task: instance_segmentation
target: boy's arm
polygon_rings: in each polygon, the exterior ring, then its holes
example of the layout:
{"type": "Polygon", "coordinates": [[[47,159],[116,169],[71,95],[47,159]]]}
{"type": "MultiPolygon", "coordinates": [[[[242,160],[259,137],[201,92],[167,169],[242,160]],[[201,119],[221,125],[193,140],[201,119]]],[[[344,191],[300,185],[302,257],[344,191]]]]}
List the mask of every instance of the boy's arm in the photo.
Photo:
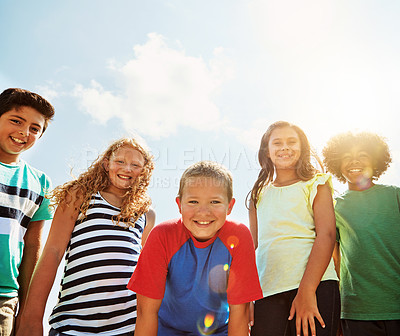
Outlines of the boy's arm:
{"type": "Polygon", "coordinates": [[[249,318],[249,303],[242,303],[244,304],[233,305],[229,305],[229,311],[228,332],[228,336],[247,336],[249,333],[249,324],[248,326],[249,318]]]}
{"type": "MultiPolygon", "coordinates": [[[[41,220],[39,221],[34,221],[29,223],[27,230],[24,236],[24,247],[22,259],[19,269],[18,284],[19,282],[19,313],[23,310],[29,285],[32,275],[34,269],[37,262],[38,262],[42,246],[42,232],[45,220],[41,220]]],[[[16,325],[18,325],[19,321],[20,313],[17,317],[16,325]]]]}
{"type": "Polygon", "coordinates": [[[135,336],[157,336],[158,328],[158,313],[162,300],[163,299],[154,299],[138,294],[137,295],[137,319],[135,329],[135,336]]]}
{"type": "Polygon", "coordinates": [[[77,200],[74,194],[68,201],[58,206],[50,229],[49,235],[41,256],[33,274],[19,326],[16,336],[43,336],[43,326],[42,322],[48,296],[52,287],[58,267],[68,245],[75,222],[79,214],[80,205],[82,202],[77,200]]]}

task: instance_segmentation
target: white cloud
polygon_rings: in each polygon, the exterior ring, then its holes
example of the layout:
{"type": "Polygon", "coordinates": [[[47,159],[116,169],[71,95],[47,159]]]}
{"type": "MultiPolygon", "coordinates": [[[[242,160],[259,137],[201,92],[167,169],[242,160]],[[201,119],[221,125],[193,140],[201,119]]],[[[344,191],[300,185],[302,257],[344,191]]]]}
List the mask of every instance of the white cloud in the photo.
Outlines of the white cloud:
{"type": "Polygon", "coordinates": [[[35,93],[36,92],[51,102],[54,99],[60,96],[61,95],[58,85],[52,82],[49,82],[45,85],[37,85],[35,89],[35,93]]]}
{"type": "Polygon", "coordinates": [[[186,126],[201,130],[216,129],[224,123],[219,110],[213,100],[218,93],[223,83],[233,77],[233,71],[229,61],[224,55],[222,48],[216,48],[214,52],[214,58],[207,62],[200,57],[187,56],[183,49],[174,49],[168,46],[163,36],[152,32],[148,37],[148,41],[144,44],[134,46],[134,58],[119,67],[112,62],[110,68],[116,75],[122,86],[122,93],[118,94],[105,90],[101,84],[92,79],[90,87],[85,87],[79,84],[75,88],[73,93],[79,100],[82,109],[88,113],[96,120],[104,124],[111,118],[120,118],[127,131],[140,130],[140,133],[155,137],[165,137],[175,132],[179,126],[186,126]]]}

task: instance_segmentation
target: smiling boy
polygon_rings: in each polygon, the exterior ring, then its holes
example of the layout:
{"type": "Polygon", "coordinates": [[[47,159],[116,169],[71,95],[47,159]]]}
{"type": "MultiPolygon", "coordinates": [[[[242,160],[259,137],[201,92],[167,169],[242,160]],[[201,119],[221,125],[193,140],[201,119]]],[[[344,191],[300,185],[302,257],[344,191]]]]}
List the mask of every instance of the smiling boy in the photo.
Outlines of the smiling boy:
{"type": "Polygon", "coordinates": [[[137,293],[138,301],[137,321],[135,332],[136,336],[200,335],[211,334],[216,335],[243,336],[248,335],[249,309],[248,302],[261,298],[262,294],[256,269],[254,247],[249,230],[245,225],[226,220],[226,216],[230,214],[235,201],[232,194],[232,174],[219,164],[208,161],[201,161],[191,166],[183,173],[176,202],[183,218],[164,222],[154,227],[142,251],[135,271],[127,287],[137,293]]]}
{"type": "Polygon", "coordinates": [[[348,184],[348,190],[338,197],[336,205],[337,246],[334,255],[335,263],[340,271],[341,305],[341,323],[344,336],[400,336],[400,187],[376,184],[375,180],[386,171],[391,161],[389,149],[384,139],[376,134],[368,132],[354,133],[349,132],[336,135],[330,139],[323,151],[325,166],[340,181],[348,184]]]}
{"type": "Polygon", "coordinates": [[[54,114],[54,108],[50,103],[37,94],[26,90],[10,88],[0,93],[0,271],[0,335],[12,335],[14,331],[15,317],[18,305],[21,312],[25,300],[30,279],[39,255],[41,245],[40,238],[44,221],[50,219],[49,200],[44,197],[46,192],[50,187],[50,180],[45,174],[32,167],[20,158],[20,154],[33,146],[43,133],[54,114]]]}

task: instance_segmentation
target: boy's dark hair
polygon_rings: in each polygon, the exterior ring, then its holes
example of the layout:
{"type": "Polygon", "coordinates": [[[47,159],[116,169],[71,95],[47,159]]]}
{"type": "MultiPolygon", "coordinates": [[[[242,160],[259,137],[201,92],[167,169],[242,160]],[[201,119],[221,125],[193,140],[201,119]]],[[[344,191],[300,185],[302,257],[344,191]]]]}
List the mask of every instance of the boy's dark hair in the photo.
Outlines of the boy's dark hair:
{"type": "Polygon", "coordinates": [[[189,178],[195,177],[199,177],[210,178],[218,181],[217,183],[221,184],[225,186],[227,190],[227,195],[230,202],[233,196],[233,178],[231,172],[226,168],[222,165],[216,162],[204,160],[193,164],[186,169],[183,174],[180,180],[178,195],[180,199],[182,198],[183,190],[188,181],[189,178]]]}
{"type": "Polygon", "coordinates": [[[327,171],[334,175],[339,181],[345,183],[346,181],[341,172],[341,163],[344,154],[349,151],[352,147],[359,146],[359,148],[367,152],[371,157],[373,161],[373,171],[372,180],[378,179],[387,169],[392,161],[388,145],[385,139],[377,134],[369,132],[361,132],[357,133],[349,132],[341,133],[331,138],[323,149],[324,163],[327,169],[327,171]]]}
{"type": "Polygon", "coordinates": [[[38,94],[29,91],[24,89],[18,88],[10,88],[3,91],[0,95],[0,116],[5,113],[13,109],[17,109],[22,106],[28,106],[36,110],[45,117],[45,121],[42,134],[46,130],[48,123],[53,117],[55,112],[53,106],[45,99],[38,94]]]}

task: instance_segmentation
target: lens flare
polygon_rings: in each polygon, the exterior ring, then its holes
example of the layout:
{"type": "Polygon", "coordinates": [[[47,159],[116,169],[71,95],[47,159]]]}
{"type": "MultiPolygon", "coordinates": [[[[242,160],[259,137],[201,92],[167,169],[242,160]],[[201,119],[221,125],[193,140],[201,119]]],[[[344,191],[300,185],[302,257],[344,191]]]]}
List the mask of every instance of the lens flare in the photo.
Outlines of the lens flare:
{"type": "Polygon", "coordinates": [[[239,238],[236,236],[230,236],[229,238],[228,236],[227,242],[228,246],[232,249],[238,246],[239,242],[239,238]]]}
{"type": "Polygon", "coordinates": [[[205,317],[204,321],[204,325],[206,328],[210,328],[212,325],[214,321],[214,316],[211,314],[207,314],[205,317]]]}
{"type": "Polygon", "coordinates": [[[226,293],[227,289],[228,280],[229,272],[226,272],[230,269],[228,264],[220,264],[215,266],[210,270],[208,277],[208,284],[211,290],[216,293],[226,293]]]}
{"type": "Polygon", "coordinates": [[[215,315],[212,313],[207,313],[205,317],[200,319],[197,324],[198,330],[201,335],[212,335],[215,331],[217,328],[217,324],[215,320],[215,315]]]}

